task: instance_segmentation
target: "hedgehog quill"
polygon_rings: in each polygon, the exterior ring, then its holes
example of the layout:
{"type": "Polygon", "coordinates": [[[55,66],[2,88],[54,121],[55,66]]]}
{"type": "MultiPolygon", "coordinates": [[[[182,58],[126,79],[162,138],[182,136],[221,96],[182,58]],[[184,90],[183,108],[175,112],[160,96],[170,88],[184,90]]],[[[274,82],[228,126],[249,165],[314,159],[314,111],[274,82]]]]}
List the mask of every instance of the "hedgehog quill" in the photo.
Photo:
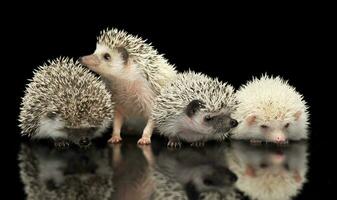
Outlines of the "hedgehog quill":
{"type": "Polygon", "coordinates": [[[232,138],[237,139],[247,139],[254,143],[259,143],[263,141],[277,143],[286,143],[290,140],[297,140],[306,139],[308,136],[307,131],[309,122],[308,121],[308,116],[307,105],[301,94],[297,92],[295,88],[289,85],[288,82],[279,77],[270,77],[265,75],[260,78],[255,78],[251,81],[241,87],[236,94],[238,102],[238,108],[233,114],[240,122],[237,128],[233,130],[232,138]]]}
{"type": "Polygon", "coordinates": [[[113,94],[112,98],[115,103],[113,129],[112,136],[108,142],[113,143],[117,143],[121,141],[121,129],[124,121],[131,117],[139,116],[143,118],[147,121],[146,125],[143,131],[141,139],[138,140],[138,144],[147,144],[151,143],[151,136],[154,128],[154,124],[150,117],[154,100],[164,86],[175,77],[176,73],[174,66],[168,63],[169,62],[149,44],[141,38],[116,29],[102,31],[98,39],[96,50],[93,54],[80,58],[80,62],[91,70],[102,76],[106,81],[113,94]]]}
{"type": "Polygon", "coordinates": [[[42,65],[34,72],[34,76],[31,81],[27,86],[21,105],[19,119],[22,134],[36,139],[41,138],[52,138],[57,147],[66,147],[71,142],[83,147],[89,146],[91,139],[100,136],[105,129],[111,124],[113,113],[113,104],[110,97],[111,95],[108,91],[104,83],[87,69],[81,66],[79,62],[75,62],[71,59],[67,58],[58,58],[42,65]]]}

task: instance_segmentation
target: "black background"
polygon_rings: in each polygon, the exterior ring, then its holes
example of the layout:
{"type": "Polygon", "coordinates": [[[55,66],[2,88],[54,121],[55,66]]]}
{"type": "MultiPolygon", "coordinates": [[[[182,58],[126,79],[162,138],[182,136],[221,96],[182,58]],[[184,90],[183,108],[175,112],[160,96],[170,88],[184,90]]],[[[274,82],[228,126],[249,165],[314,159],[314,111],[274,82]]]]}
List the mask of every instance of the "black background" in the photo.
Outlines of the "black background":
{"type": "Polygon", "coordinates": [[[328,61],[332,57],[331,31],[335,23],[329,23],[329,13],[320,10],[314,6],[309,9],[301,6],[293,9],[277,11],[273,8],[256,10],[250,8],[233,10],[229,8],[203,6],[198,9],[178,6],[174,8],[161,4],[159,9],[140,10],[136,12],[127,5],[121,7],[101,4],[96,8],[90,6],[86,9],[59,7],[51,4],[43,8],[27,9],[4,16],[5,26],[3,30],[5,43],[9,46],[3,49],[6,53],[2,55],[3,83],[4,93],[1,98],[8,100],[3,111],[5,122],[2,137],[2,144],[4,159],[1,165],[5,168],[3,179],[10,191],[12,199],[20,199],[24,198],[18,172],[17,159],[17,152],[20,144],[19,129],[17,125],[17,117],[19,113],[19,105],[24,92],[25,85],[33,74],[33,69],[42,64],[47,60],[62,56],[77,57],[91,53],[95,50],[96,38],[100,30],[110,27],[123,29],[130,33],[148,39],[159,52],[164,54],[168,60],[176,65],[179,72],[190,68],[227,81],[237,88],[253,76],[258,76],[266,72],[271,75],[279,75],[285,78],[303,94],[310,107],[311,119],[310,159],[308,177],[310,182],[305,185],[304,190],[297,198],[302,199],[308,199],[316,197],[327,197],[333,193],[333,187],[335,183],[335,168],[333,163],[336,156],[333,146],[336,132],[333,127],[334,108],[332,98],[335,92],[332,75],[333,64],[328,61]],[[16,14],[16,18],[11,17],[16,14]]]}

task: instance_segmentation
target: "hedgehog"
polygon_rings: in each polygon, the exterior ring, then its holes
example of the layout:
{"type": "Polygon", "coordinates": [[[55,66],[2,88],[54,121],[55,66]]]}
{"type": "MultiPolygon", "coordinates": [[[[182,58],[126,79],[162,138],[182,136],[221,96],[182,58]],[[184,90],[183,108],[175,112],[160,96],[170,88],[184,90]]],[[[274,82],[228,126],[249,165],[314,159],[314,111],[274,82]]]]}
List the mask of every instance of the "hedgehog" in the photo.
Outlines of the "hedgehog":
{"type": "Polygon", "coordinates": [[[153,120],[160,133],[169,138],[168,147],[181,147],[181,140],[189,143],[193,146],[203,146],[205,141],[210,140],[222,140],[228,136],[230,130],[238,125],[237,121],[231,117],[231,113],[236,109],[236,101],[233,87],[226,83],[221,82],[217,78],[213,79],[201,73],[197,73],[190,70],[183,73],[179,73],[174,80],[164,88],[161,93],[156,99],[152,115],[153,120]]]}
{"type": "Polygon", "coordinates": [[[113,143],[121,142],[121,128],[124,122],[132,117],[140,117],[147,122],[143,131],[141,139],[137,143],[142,145],[151,143],[151,136],[154,128],[154,124],[150,117],[155,97],[159,94],[162,88],[175,77],[176,73],[175,67],[171,64],[149,44],[143,39],[137,36],[131,35],[124,31],[115,29],[108,29],[101,32],[97,40],[97,45],[94,53],[80,58],[80,62],[91,70],[103,77],[113,94],[112,98],[115,103],[114,113],[113,130],[112,135],[108,142],[113,143]]]}
{"type": "Polygon", "coordinates": [[[24,188],[28,200],[42,199],[57,200],[75,199],[84,200],[104,199],[105,200],[111,199],[114,191],[114,184],[113,179],[114,173],[111,162],[111,150],[109,147],[101,148],[91,148],[86,151],[77,151],[75,148],[68,151],[58,151],[45,145],[39,144],[28,144],[22,143],[19,155],[19,163],[20,175],[24,188]]]}
{"type": "Polygon", "coordinates": [[[237,179],[237,177],[228,167],[225,155],[225,149],[223,145],[218,145],[216,146],[211,146],[201,149],[197,149],[190,147],[184,148],[177,152],[164,148],[155,157],[147,152],[148,155],[144,154],[149,163],[153,165],[152,170],[153,181],[157,184],[151,199],[205,199],[215,193],[220,197],[228,197],[235,193],[234,185],[237,179]]]}
{"type": "Polygon", "coordinates": [[[269,146],[268,147],[260,145],[251,145],[242,141],[232,141],[230,147],[226,149],[226,157],[228,161],[229,167],[238,177],[236,184],[237,189],[241,191],[251,199],[267,200],[272,199],[279,200],[294,199],[302,189],[307,180],[306,176],[308,171],[308,155],[307,148],[308,144],[304,141],[290,144],[289,145],[269,146]]]}
{"type": "Polygon", "coordinates": [[[238,103],[238,107],[232,115],[239,121],[239,125],[232,132],[232,139],[240,139],[249,140],[254,143],[260,143],[264,141],[280,144],[286,143],[290,140],[299,140],[307,138],[308,118],[307,104],[300,93],[297,92],[295,88],[289,85],[287,81],[278,76],[276,77],[269,76],[266,74],[261,76],[261,78],[253,78],[253,80],[240,87],[236,94],[236,96],[238,103]]]}
{"type": "Polygon", "coordinates": [[[20,126],[22,130],[22,135],[27,136],[33,139],[41,139],[45,138],[53,140],[56,147],[64,148],[68,146],[72,143],[84,147],[88,147],[91,143],[91,139],[101,136],[105,129],[109,127],[111,121],[113,116],[113,104],[110,97],[111,95],[102,81],[78,62],[66,57],[61,59],[61,57],[54,60],[49,61],[35,70],[34,76],[26,88],[25,94],[22,100],[19,118],[20,126]]]}

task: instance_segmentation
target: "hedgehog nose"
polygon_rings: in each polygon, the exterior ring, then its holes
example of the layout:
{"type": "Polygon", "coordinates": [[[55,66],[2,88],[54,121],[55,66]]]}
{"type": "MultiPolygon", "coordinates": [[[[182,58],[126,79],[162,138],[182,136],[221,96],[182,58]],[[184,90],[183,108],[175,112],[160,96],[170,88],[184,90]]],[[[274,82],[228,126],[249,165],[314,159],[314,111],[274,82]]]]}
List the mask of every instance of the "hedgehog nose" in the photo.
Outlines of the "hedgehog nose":
{"type": "Polygon", "coordinates": [[[79,142],[80,145],[83,146],[87,146],[91,143],[90,142],[88,138],[82,138],[79,142]]]}
{"type": "Polygon", "coordinates": [[[237,175],[230,171],[229,170],[228,177],[228,178],[231,183],[235,183],[236,182],[238,178],[237,175]]]}
{"type": "Polygon", "coordinates": [[[231,119],[230,122],[230,126],[233,128],[237,126],[238,124],[237,120],[233,119],[231,119]]]}

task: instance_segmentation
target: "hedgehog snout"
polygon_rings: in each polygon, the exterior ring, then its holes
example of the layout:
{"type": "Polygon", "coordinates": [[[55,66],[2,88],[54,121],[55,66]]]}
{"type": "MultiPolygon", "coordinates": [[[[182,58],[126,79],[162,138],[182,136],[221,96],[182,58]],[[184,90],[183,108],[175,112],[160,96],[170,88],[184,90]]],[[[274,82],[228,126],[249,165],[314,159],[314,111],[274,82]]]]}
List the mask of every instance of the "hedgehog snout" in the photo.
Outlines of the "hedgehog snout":
{"type": "Polygon", "coordinates": [[[84,56],[79,58],[79,62],[83,65],[90,67],[98,67],[100,65],[100,61],[98,57],[95,55],[86,55],[88,56],[84,56]]]}

